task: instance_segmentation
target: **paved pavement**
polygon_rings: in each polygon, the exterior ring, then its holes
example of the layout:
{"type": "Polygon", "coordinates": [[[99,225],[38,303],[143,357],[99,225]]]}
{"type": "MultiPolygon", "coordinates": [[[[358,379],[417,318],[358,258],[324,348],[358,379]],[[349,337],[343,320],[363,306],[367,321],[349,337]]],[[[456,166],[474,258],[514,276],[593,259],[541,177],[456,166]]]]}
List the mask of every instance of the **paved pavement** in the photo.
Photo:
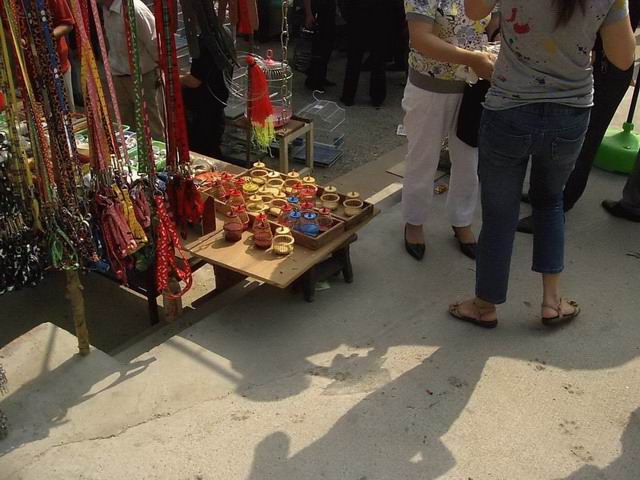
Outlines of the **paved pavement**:
{"type": "Polygon", "coordinates": [[[425,261],[418,263],[403,252],[398,206],[385,211],[362,234],[352,250],[357,281],[350,286],[337,279],[310,306],[291,293],[260,287],[220,311],[199,310],[207,318],[156,346],[135,345],[114,358],[95,350],[88,358],[74,357],[74,338],[48,323],[0,351],[0,357],[8,372],[12,390],[0,404],[11,419],[11,436],[0,444],[0,479],[212,479],[281,480],[296,479],[395,480],[432,479],[585,480],[598,479],[637,480],[640,470],[640,300],[637,294],[640,260],[626,254],[640,249],[637,225],[607,217],[597,204],[603,197],[618,197],[625,179],[596,171],[586,196],[568,218],[566,295],[581,302],[585,313],[572,325],[551,331],[538,324],[539,280],[530,270],[531,238],[518,234],[514,258],[509,303],[500,310],[500,327],[488,332],[447,318],[447,304],[472,292],[474,265],[457,251],[444,217],[444,196],[437,197],[425,261]]]}

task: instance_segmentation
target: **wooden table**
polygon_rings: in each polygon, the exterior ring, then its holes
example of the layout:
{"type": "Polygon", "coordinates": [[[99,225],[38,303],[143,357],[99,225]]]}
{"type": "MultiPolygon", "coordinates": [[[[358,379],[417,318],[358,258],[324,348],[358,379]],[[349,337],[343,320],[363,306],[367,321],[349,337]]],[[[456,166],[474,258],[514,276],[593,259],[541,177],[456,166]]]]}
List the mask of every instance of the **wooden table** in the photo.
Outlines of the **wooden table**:
{"type": "MultiPolygon", "coordinates": [[[[205,262],[213,265],[216,278],[217,288],[225,289],[249,277],[279,288],[287,288],[296,283],[301,286],[307,301],[313,301],[317,282],[337,273],[342,273],[349,284],[354,279],[350,258],[350,246],[357,238],[356,234],[370,219],[349,230],[317,250],[312,250],[296,244],[293,253],[287,256],[277,256],[271,252],[255,248],[249,232],[245,232],[241,240],[234,243],[227,242],[224,238],[224,232],[219,230],[186,245],[186,251],[205,262]]],[[[219,216],[218,222],[220,229],[224,221],[219,216]]]]}
{"type": "MultiPolygon", "coordinates": [[[[298,171],[303,175],[310,175],[314,167],[314,140],[313,121],[294,116],[285,126],[276,129],[275,133],[277,141],[279,145],[279,171],[286,173],[290,171],[289,162],[289,145],[295,140],[304,136],[305,140],[306,162],[306,167],[298,171]]],[[[246,135],[247,158],[246,159],[248,165],[251,165],[251,129],[247,120],[243,115],[233,119],[227,119],[227,122],[234,127],[245,131],[246,135]]]]}
{"type": "Polygon", "coordinates": [[[298,138],[305,136],[306,163],[306,167],[300,171],[301,175],[311,174],[314,167],[314,134],[312,121],[294,116],[288,124],[276,130],[276,135],[279,145],[279,161],[280,159],[279,171],[285,173],[289,172],[289,144],[298,138]]]}

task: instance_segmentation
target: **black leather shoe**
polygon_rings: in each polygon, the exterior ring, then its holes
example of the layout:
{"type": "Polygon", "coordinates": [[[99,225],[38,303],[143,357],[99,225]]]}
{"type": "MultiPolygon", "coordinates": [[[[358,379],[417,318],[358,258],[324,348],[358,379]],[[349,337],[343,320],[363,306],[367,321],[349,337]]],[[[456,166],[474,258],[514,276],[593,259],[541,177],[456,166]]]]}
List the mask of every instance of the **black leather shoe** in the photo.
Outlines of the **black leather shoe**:
{"type": "Polygon", "coordinates": [[[517,231],[523,233],[533,234],[534,227],[533,226],[533,220],[532,216],[528,216],[521,219],[520,220],[517,225],[517,231]]]}
{"type": "Polygon", "coordinates": [[[473,260],[477,259],[476,258],[476,251],[477,243],[463,243],[458,240],[459,246],[462,253],[469,258],[473,260]]]}
{"type": "Polygon", "coordinates": [[[530,204],[531,202],[529,193],[528,192],[526,193],[522,193],[521,197],[521,201],[524,203],[530,204]]]}
{"type": "Polygon", "coordinates": [[[604,200],[602,203],[602,207],[610,214],[616,217],[625,219],[631,221],[636,222],[640,222],[640,215],[631,212],[622,206],[622,204],[618,201],[604,200]]]}
{"type": "Polygon", "coordinates": [[[453,228],[455,238],[458,242],[460,250],[464,255],[473,260],[477,259],[476,258],[476,252],[477,242],[469,243],[463,243],[457,236],[455,228],[453,228]]]}
{"type": "Polygon", "coordinates": [[[408,253],[417,260],[422,260],[425,254],[426,248],[424,243],[420,244],[413,244],[408,242],[406,238],[406,225],[405,228],[405,247],[408,253]]]}

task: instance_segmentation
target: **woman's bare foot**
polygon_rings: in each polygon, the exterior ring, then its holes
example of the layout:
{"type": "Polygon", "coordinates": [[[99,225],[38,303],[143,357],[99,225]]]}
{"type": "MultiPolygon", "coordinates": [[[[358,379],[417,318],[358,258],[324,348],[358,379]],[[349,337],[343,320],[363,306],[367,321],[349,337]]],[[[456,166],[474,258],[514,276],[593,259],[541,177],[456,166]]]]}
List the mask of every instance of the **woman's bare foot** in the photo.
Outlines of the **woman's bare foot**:
{"type": "Polygon", "coordinates": [[[494,328],[497,324],[497,314],[495,305],[484,301],[476,297],[450,306],[449,311],[451,315],[461,320],[466,321],[485,328],[494,328]]]}
{"type": "Polygon", "coordinates": [[[541,309],[541,315],[543,322],[546,320],[550,320],[562,318],[574,318],[579,312],[579,306],[574,302],[563,299],[559,300],[544,302],[541,309]]]}

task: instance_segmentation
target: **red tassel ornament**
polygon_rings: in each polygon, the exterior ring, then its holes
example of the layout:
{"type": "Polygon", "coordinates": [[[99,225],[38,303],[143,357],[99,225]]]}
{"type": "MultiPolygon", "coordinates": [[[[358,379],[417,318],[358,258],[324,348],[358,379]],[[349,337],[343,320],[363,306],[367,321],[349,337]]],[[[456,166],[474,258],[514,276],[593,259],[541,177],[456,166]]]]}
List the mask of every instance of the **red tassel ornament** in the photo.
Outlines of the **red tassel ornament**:
{"type": "Polygon", "coordinates": [[[245,58],[248,66],[248,90],[247,115],[252,127],[254,143],[262,150],[267,150],[271,143],[275,138],[275,131],[273,107],[269,98],[268,84],[265,73],[258,64],[255,57],[249,55],[245,58]]]}

